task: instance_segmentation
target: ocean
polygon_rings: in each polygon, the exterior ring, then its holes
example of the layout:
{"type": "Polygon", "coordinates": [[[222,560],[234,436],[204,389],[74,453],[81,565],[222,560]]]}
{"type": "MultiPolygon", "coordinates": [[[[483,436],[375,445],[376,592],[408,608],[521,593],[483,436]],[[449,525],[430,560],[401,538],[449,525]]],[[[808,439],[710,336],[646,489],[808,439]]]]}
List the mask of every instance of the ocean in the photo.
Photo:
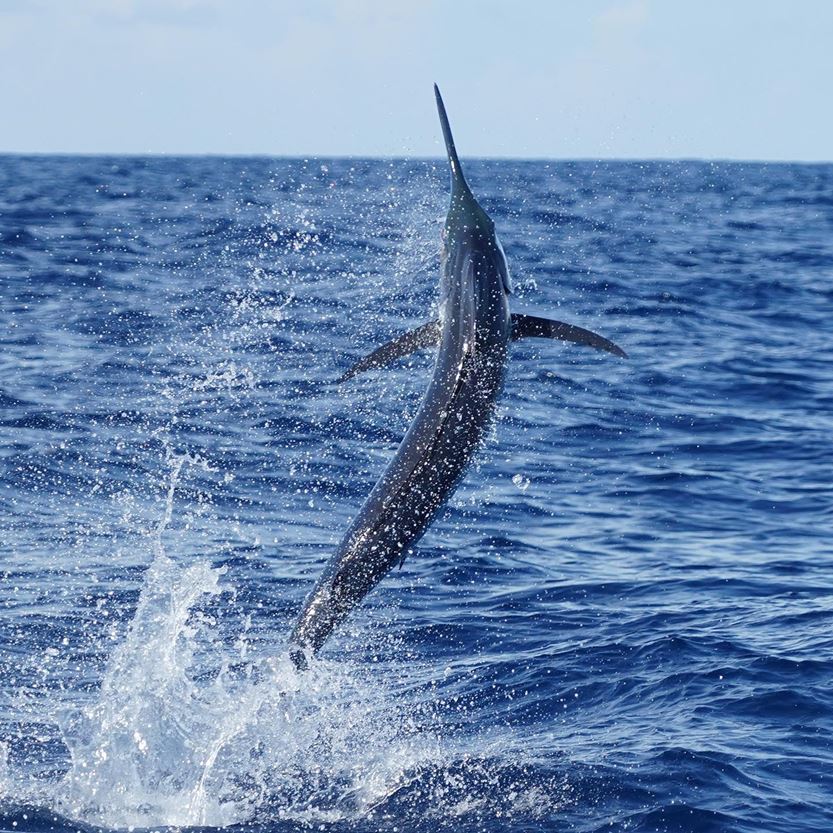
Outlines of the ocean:
{"type": "Polygon", "coordinates": [[[553,317],[598,331],[626,349],[628,360],[558,342],[531,340],[512,345],[507,380],[494,427],[459,490],[413,554],[383,581],[331,640],[307,674],[295,673],[285,640],[306,593],[403,436],[431,376],[429,351],[338,386],[334,381],[359,355],[436,314],[440,229],[449,200],[446,164],[422,160],[1,156],[0,172],[0,829],[25,833],[186,828],[273,831],[820,831],[833,824],[833,165],[670,162],[465,161],[470,185],[496,223],[513,274],[512,310],[553,317]]]}

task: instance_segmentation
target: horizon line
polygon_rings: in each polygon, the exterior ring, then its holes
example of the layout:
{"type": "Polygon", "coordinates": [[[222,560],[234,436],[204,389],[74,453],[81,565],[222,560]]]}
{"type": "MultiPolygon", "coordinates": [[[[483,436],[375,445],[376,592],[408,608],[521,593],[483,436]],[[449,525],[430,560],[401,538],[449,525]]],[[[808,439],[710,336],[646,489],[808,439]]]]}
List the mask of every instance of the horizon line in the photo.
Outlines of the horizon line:
{"type": "MultiPolygon", "coordinates": [[[[414,161],[447,164],[446,156],[413,155],[313,154],[276,154],[261,152],[225,152],[111,151],[12,151],[0,150],[0,157],[37,158],[123,158],[146,159],[157,158],[186,159],[212,158],[223,159],[251,159],[299,161],[327,160],[332,161],[382,161],[401,162],[414,161]]],[[[833,159],[754,158],[729,156],[648,156],[548,157],[480,156],[464,155],[460,158],[476,162],[556,162],[560,163],[617,162],[640,163],[685,162],[714,163],[822,165],[833,164],[833,159]]]]}

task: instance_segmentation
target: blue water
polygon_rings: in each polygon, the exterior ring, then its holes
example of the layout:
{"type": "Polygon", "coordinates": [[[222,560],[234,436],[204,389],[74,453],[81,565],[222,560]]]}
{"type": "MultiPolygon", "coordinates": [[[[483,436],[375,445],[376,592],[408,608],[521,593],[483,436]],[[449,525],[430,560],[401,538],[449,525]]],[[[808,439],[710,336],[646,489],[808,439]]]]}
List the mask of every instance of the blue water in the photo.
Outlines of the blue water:
{"type": "Polygon", "coordinates": [[[447,203],[447,172],[438,161],[0,157],[0,528],[0,827],[22,831],[241,826],[261,831],[831,831],[833,817],[833,165],[469,162],[469,180],[496,222],[514,274],[513,309],[554,316],[599,331],[628,350],[628,361],[561,343],[525,342],[513,346],[507,384],[494,430],[465,481],[416,554],[378,586],[305,676],[294,673],[284,648],[294,613],[417,410],[432,367],[430,354],[338,387],[331,383],[353,359],[433,314],[437,291],[439,231],[447,203]]]}

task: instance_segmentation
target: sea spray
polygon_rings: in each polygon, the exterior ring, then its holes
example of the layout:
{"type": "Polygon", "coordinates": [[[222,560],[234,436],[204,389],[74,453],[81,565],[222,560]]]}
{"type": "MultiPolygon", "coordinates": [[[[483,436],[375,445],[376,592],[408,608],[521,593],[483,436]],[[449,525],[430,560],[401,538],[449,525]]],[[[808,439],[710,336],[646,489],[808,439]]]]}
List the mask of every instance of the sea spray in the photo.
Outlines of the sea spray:
{"type": "Polygon", "coordinates": [[[195,791],[194,779],[204,754],[203,747],[211,730],[211,709],[194,707],[203,697],[193,678],[194,656],[204,638],[210,642],[206,619],[198,615],[198,603],[206,596],[219,595],[221,571],[202,561],[183,568],[167,555],[162,538],[173,517],[175,491],[184,464],[200,464],[198,457],[168,453],[169,475],[164,513],[152,537],[154,558],[147,570],[133,620],[126,637],[111,656],[96,700],[69,717],[63,729],[72,765],[63,783],[60,807],[70,815],[115,826],[155,823],[181,824],[206,822],[206,807],[195,808],[182,800],[195,791]]]}
{"type": "Polygon", "coordinates": [[[160,825],[229,825],[263,815],[309,821],[335,820],[363,815],[407,782],[420,767],[438,760],[439,744],[377,679],[372,684],[348,664],[320,662],[309,674],[297,675],[285,655],[246,659],[246,639],[220,640],[216,623],[206,610],[208,600],[233,591],[224,570],[200,561],[184,567],[166,553],[163,536],[175,515],[175,491],[184,467],[207,465],[194,455],[168,453],[169,475],[164,513],[153,535],[153,560],[147,570],[134,617],[125,638],[111,656],[96,699],[63,719],[62,730],[71,761],[68,773],[56,788],[54,807],[64,815],[85,822],[117,828],[160,825]]]}

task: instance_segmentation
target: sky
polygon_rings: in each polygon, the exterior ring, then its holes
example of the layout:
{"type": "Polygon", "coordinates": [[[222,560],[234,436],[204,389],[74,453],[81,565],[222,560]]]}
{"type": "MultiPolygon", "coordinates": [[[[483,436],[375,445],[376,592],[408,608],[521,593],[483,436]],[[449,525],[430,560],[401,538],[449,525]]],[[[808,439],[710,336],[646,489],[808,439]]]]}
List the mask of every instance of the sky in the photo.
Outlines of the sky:
{"type": "Polygon", "coordinates": [[[431,85],[436,80],[442,89],[461,156],[527,158],[700,158],[823,161],[833,159],[833,1],[825,0],[302,0],[0,0],[0,152],[252,154],[300,156],[440,156],[443,152],[431,85]]]}

